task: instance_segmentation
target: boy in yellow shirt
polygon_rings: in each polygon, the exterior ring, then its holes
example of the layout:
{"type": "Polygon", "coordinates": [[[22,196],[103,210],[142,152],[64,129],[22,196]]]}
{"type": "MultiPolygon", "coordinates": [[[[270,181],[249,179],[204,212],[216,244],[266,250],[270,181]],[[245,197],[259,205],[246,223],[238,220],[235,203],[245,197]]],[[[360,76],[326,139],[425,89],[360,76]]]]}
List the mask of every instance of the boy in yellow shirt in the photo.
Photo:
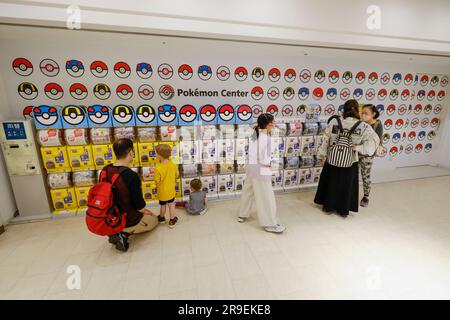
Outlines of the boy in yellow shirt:
{"type": "Polygon", "coordinates": [[[175,192],[176,179],[178,178],[179,174],[177,165],[171,160],[171,149],[169,145],[165,144],[158,144],[155,149],[158,162],[156,166],[154,178],[157,186],[157,194],[160,206],[160,214],[158,218],[159,222],[161,223],[165,222],[165,217],[166,209],[168,206],[170,215],[169,227],[173,228],[176,223],[177,223],[178,219],[175,212],[175,198],[176,190],[175,192]]]}

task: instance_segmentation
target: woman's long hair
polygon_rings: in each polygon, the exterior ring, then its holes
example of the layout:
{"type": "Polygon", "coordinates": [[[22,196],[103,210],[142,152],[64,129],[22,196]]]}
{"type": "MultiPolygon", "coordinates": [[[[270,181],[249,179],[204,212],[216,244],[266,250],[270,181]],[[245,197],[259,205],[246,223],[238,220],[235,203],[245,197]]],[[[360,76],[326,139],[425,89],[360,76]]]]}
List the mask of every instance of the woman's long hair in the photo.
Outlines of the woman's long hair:
{"type": "Polygon", "coordinates": [[[349,100],[344,103],[343,112],[343,117],[344,119],[350,117],[352,117],[358,119],[360,118],[359,109],[359,105],[357,101],[353,99],[349,100]]]}
{"type": "Polygon", "coordinates": [[[264,113],[260,115],[257,120],[257,125],[255,128],[254,140],[258,139],[259,137],[259,129],[266,129],[267,125],[274,121],[274,117],[272,114],[268,113],[264,113]]]}

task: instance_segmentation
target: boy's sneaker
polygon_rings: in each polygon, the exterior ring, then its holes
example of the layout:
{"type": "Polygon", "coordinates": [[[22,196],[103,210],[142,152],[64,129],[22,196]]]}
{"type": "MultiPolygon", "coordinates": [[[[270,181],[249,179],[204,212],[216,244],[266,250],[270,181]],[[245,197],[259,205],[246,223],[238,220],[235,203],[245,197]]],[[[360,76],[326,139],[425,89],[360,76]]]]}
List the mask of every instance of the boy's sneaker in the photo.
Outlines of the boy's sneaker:
{"type": "Polygon", "coordinates": [[[361,201],[360,204],[361,207],[367,207],[369,203],[369,198],[365,196],[364,196],[361,201]]]}
{"type": "Polygon", "coordinates": [[[118,234],[115,234],[108,236],[108,242],[114,245],[116,245],[119,239],[119,237],[120,233],[116,233],[118,234]]]}
{"type": "Polygon", "coordinates": [[[286,229],[286,227],[282,225],[278,224],[276,225],[271,227],[267,227],[266,226],[265,231],[270,232],[277,233],[281,233],[285,231],[286,229]]]}
{"type": "Polygon", "coordinates": [[[174,217],[174,218],[169,220],[169,227],[172,228],[174,227],[178,220],[178,217],[174,217]]]}
{"type": "Polygon", "coordinates": [[[204,210],[199,213],[200,215],[204,215],[208,210],[206,207],[204,210]]]}
{"type": "Polygon", "coordinates": [[[129,248],[128,236],[123,233],[119,233],[118,236],[118,238],[116,244],[116,249],[123,252],[127,252],[127,251],[129,248]]]}
{"type": "Polygon", "coordinates": [[[237,220],[240,224],[241,223],[245,222],[246,218],[240,217],[238,217],[237,220]]]}
{"type": "Polygon", "coordinates": [[[164,223],[166,220],[167,219],[163,216],[158,216],[158,222],[160,223],[164,223]]]}

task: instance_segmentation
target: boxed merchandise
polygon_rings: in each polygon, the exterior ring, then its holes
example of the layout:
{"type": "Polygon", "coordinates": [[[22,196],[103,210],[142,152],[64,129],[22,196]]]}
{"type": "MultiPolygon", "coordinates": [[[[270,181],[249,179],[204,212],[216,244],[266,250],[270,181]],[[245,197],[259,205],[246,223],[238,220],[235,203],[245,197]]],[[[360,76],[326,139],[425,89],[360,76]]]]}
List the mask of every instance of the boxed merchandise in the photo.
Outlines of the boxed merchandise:
{"type": "Polygon", "coordinates": [[[65,140],[67,144],[67,145],[74,146],[86,145],[90,143],[89,142],[88,129],[84,128],[79,128],[81,129],[66,129],[64,130],[65,140]]]}
{"type": "Polygon", "coordinates": [[[320,176],[323,168],[321,167],[316,167],[311,169],[312,171],[313,183],[316,184],[319,182],[320,176]]]}
{"type": "Polygon", "coordinates": [[[235,140],[233,139],[218,139],[217,141],[218,161],[219,163],[224,162],[230,162],[234,160],[235,154],[235,140]]]}
{"type": "Polygon", "coordinates": [[[301,135],[302,135],[303,129],[303,123],[300,121],[291,121],[286,125],[288,125],[287,136],[292,137],[297,137],[301,135]]]}
{"type": "Polygon", "coordinates": [[[175,197],[177,198],[181,198],[182,196],[182,190],[181,179],[177,179],[176,181],[175,188],[175,193],[176,191],[175,197]]]}
{"type": "Polygon", "coordinates": [[[300,154],[300,142],[299,137],[286,137],[286,150],[285,155],[288,156],[299,156],[300,154]]]}
{"type": "Polygon", "coordinates": [[[107,165],[112,163],[116,160],[115,157],[111,143],[106,145],[92,145],[92,148],[94,163],[97,170],[102,168],[107,165]]]}
{"type": "Polygon", "coordinates": [[[216,125],[203,125],[199,127],[200,133],[200,139],[203,140],[214,140],[219,138],[220,136],[220,134],[216,125]]]}
{"type": "Polygon", "coordinates": [[[53,205],[55,210],[65,210],[76,209],[77,207],[77,202],[76,197],[75,190],[72,186],[72,188],[54,189],[51,189],[50,192],[53,205]]]}
{"type": "Polygon", "coordinates": [[[207,163],[215,163],[217,160],[217,140],[202,140],[201,142],[200,140],[201,158],[202,162],[207,163]]]}
{"type": "Polygon", "coordinates": [[[285,160],[284,169],[298,169],[300,165],[300,158],[297,156],[293,157],[286,157],[285,160]]]}
{"type": "Polygon", "coordinates": [[[72,177],[73,181],[73,185],[76,187],[92,186],[93,185],[97,182],[95,171],[91,170],[90,171],[86,171],[74,172],[72,177]]]}
{"type": "Polygon", "coordinates": [[[276,170],[272,172],[272,186],[275,190],[279,190],[283,188],[284,181],[283,179],[283,175],[284,171],[282,170],[276,170]]]}
{"type": "Polygon", "coordinates": [[[320,146],[321,146],[323,142],[326,137],[323,135],[319,135],[321,136],[315,136],[315,140],[316,150],[317,151],[320,146]]]}
{"type": "Polygon", "coordinates": [[[92,170],[95,168],[94,163],[92,149],[90,145],[86,145],[82,146],[67,146],[68,155],[69,157],[70,165],[73,171],[81,171],[92,170]]]}
{"type": "Polygon", "coordinates": [[[306,136],[317,135],[319,127],[318,123],[306,123],[304,124],[304,128],[303,135],[306,136]]]}
{"type": "Polygon", "coordinates": [[[197,140],[197,134],[198,136],[197,130],[198,132],[198,126],[181,126],[179,129],[179,140],[182,141],[193,141],[197,140]]]}
{"type": "Polygon", "coordinates": [[[272,157],[271,165],[271,169],[274,170],[283,170],[285,166],[285,158],[283,157],[272,157]]]}
{"type": "Polygon", "coordinates": [[[324,134],[327,127],[328,126],[327,121],[322,121],[318,123],[318,130],[317,135],[322,135],[324,134]]]}
{"type": "Polygon", "coordinates": [[[312,184],[313,182],[313,178],[311,169],[299,169],[299,175],[298,173],[299,179],[299,185],[305,185],[312,184]]]}
{"type": "Polygon", "coordinates": [[[230,193],[235,191],[234,178],[235,177],[234,174],[228,174],[224,175],[219,175],[217,176],[218,182],[218,193],[230,193]]]}
{"type": "Polygon", "coordinates": [[[315,167],[323,167],[325,165],[326,159],[327,158],[320,158],[316,157],[315,160],[315,167]]]}
{"type": "Polygon", "coordinates": [[[142,186],[142,193],[145,201],[148,202],[154,200],[156,200],[156,183],[153,181],[142,181],[141,188],[142,186]]]}
{"type": "Polygon", "coordinates": [[[283,186],[286,187],[290,187],[297,186],[298,184],[298,170],[294,170],[284,170],[284,182],[283,186]]]}
{"type": "Polygon", "coordinates": [[[134,142],[136,137],[135,134],[135,128],[133,127],[115,127],[114,130],[114,139],[116,140],[120,139],[124,139],[124,138],[132,140],[134,142]]]}
{"type": "Polygon", "coordinates": [[[143,181],[150,181],[154,180],[155,168],[156,167],[142,167],[141,170],[141,176],[143,181]]]}
{"type": "Polygon", "coordinates": [[[273,129],[271,135],[274,137],[285,137],[287,133],[287,124],[285,123],[277,123],[273,129]]]}
{"type": "Polygon", "coordinates": [[[301,154],[303,156],[311,156],[315,155],[316,151],[315,137],[313,136],[305,136],[301,138],[301,145],[302,149],[301,154]]]}
{"type": "Polygon", "coordinates": [[[184,140],[179,142],[180,150],[180,162],[183,164],[199,163],[199,154],[198,141],[184,140]]]}
{"type": "Polygon", "coordinates": [[[223,175],[224,174],[230,174],[234,173],[235,168],[234,163],[234,161],[230,163],[221,163],[217,166],[219,166],[219,174],[223,175]]]}
{"type": "Polygon", "coordinates": [[[236,192],[241,192],[243,189],[245,183],[246,175],[247,174],[235,174],[235,188],[236,192]]]}
{"type": "Polygon", "coordinates": [[[273,137],[271,140],[271,154],[273,157],[276,156],[284,156],[286,151],[285,140],[287,138],[281,137],[273,137]]]}
{"type": "Polygon", "coordinates": [[[217,138],[224,139],[234,139],[235,137],[235,125],[233,124],[220,124],[219,127],[220,137],[217,138]]]}
{"type": "Polygon", "coordinates": [[[153,142],[157,141],[158,133],[157,131],[157,127],[139,127],[138,126],[137,131],[138,142],[153,142]]]}
{"type": "Polygon", "coordinates": [[[173,125],[168,125],[170,126],[160,126],[160,133],[161,141],[176,141],[177,139],[177,127],[173,125]]]}
{"type": "Polygon", "coordinates": [[[201,176],[200,179],[202,183],[202,190],[205,191],[211,196],[217,195],[217,184],[218,184],[217,180],[217,176],[201,176]]]}
{"type": "Polygon", "coordinates": [[[215,164],[210,164],[204,163],[200,165],[201,169],[201,175],[204,176],[216,175],[217,173],[217,165],[215,164]]]}
{"type": "Polygon", "coordinates": [[[44,165],[48,173],[59,172],[70,172],[71,170],[70,164],[68,160],[67,147],[41,147],[41,153],[44,165]]]}
{"type": "Polygon", "coordinates": [[[304,156],[300,157],[300,168],[307,168],[314,167],[315,163],[315,157],[313,156],[304,156]]]}
{"type": "Polygon", "coordinates": [[[93,187],[91,186],[83,186],[81,187],[75,187],[75,192],[77,200],[77,204],[79,208],[87,207],[88,201],[89,190],[93,187]]]}
{"type": "Polygon", "coordinates": [[[250,124],[241,124],[237,126],[236,133],[236,138],[241,139],[239,138],[246,139],[250,138],[254,131],[250,124]]]}
{"type": "Polygon", "coordinates": [[[246,163],[247,162],[243,161],[236,160],[235,163],[235,167],[236,173],[240,174],[241,173],[245,173],[246,171],[246,163]]]}
{"type": "Polygon", "coordinates": [[[236,139],[235,142],[235,159],[241,161],[241,160],[244,161],[248,159],[249,147],[249,140],[247,139],[236,139]]]}
{"type": "Polygon", "coordinates": [[[181,180],[182,194],[183,198],[185,196],[189,196],[192,191],[190,185],[191,180],[198,177],[193,177],[191,178],[182,178],[181,180]]]}
{"type": "Polygon", "coordinates": [[[62,146],[64,143],[62,131],[61,129],[49,129],[45,130],[38,130],[38,140],[40,145],[44,147],[51,147],[62,146]]]}
{"type": "Polygon", "coordinates": [[[50,189],[68,188],[72,187],[71,174],[66,172],[67,173],[52,173],[48,174],[47,179],[48,185],[50,189]]]}
{"type": "Polygon", "coordinates": [[[138,143],[138,148],[139,160],[140,166],[144,167],[147,166],[155,166],[156,164],[156,153],[155,148],[158,143],[138,143]]]}
{"type": "Polygon", "coordinates": [[[91,128],[90,131],[90,138],[93,144],[97,145],[102,144],[109,144],[113,142],[112,139],[113,137],[112,132],[112,128],[107,128],[100,127],[96,128],[91,128]]]}
{"type": "Polygon", "coordinates": [[[184,178],[193,178],[198,176],[199,175],[198,164],[182,164],[181,167],[181,176],[184,178]]]}

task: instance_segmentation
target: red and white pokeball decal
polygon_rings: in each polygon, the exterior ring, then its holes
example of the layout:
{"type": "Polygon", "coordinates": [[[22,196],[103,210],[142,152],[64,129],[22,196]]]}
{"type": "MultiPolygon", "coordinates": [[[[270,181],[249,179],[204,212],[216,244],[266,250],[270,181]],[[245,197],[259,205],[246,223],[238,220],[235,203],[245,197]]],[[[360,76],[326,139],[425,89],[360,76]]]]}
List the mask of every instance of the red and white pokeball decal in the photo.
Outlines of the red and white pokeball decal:
{"type": "Polygon", "coordinates": [[[383,88],[384,89],[380,89],[378,92],[378,96],[377,94],[379,100],[385,100],[385,99],[387,95],[387,90],[383,88]]]}
{"type": "Polygon", "coordinates": [[[309,82],[311,78],[311,74],[310,70],[306,69],[304,69],[300,71],[299,78],[301,82],[305,83],[309,82]]]}
{"type": "Polygon", "coordinates": [[[259,100],[263,97],[264,93],[263,89],[261,87],[257,86],[251,90],[251,95],[254,100],[259,100]]]}
{"type": "Polygon", "coordinates": [[[439,126],[440,124],[440,119],[436,117],[432,119],[431,122],[431,126],[434,128],[439,126]]]}
{"type": "Polygon", "coordinates": [[[423,149],[423,145],[419,143],[420,144],[417,144],[415,148],[415,152],[418,153],[422,152],[423,149]]]}
{"type": "Polygon", "coordinates": [[[426,128],[430,123],[429,119],[427,118],[423,118],[421,122],[421,126],[422,128],[426,128]]]}
{"type": "Polygon", "coordinates": [[[277,82],[280,78],[281,77],[281,73],[279,69],[277,68],[271,68],[268,73],[268,77],[270,81],[275,82],[277,82]]]}
{"type": "Polygon", "coordinates": [[[428,84],[429,80],[429,79],[428,75],[422,75],[420,79],[420,83],[422,86],[426,86],[428,84]]]}
{"type": "Polygon", "coordinates": [[[174,89],[172,86],[168,85],[164,85],[160,87],[159,92],[160,97],[165,100],[169,100],[173,98],[174,94],[174,89]]]}
{"type": "Polygon", "coordinates": [[[375,72],[371,72],[368,77],[368,80],[369,84],[373,85],[374,84],[378,81],[378,74],[375,72]]]}
{"type": "Polygon", "coordinates": [[[364,83],[366,76],[364,72],[361,71],[357,73],[355,77],[355,80],[357,84],[361,84],[364,83]]]}
{"type": "Polygon", "coordinates": [[[63,97],[64,93],[63,89],[59,84],[55,83],[49,83],[45,86],[44,91],[47,97],[53,100],[57,100],[63,97]]]}
{"type": "Polygon", "coordinates": [[[404,101],[408,100],[410,97],[410,91],[408,89],[404,89],[401,94],[401,99],[404,101]]]}
{"type": "Polygon", "coordinates": [[[24,58],[17,58],[13,60],[12,65],[13,69],[18,75],[25,76],[31,75],[33,71],[33,67],[32,63],[28,60],[24,58]]]}
{"type": "Polygon", "coordinates": [[[347,100],[350,96],[350,90],[347,88],[345,88],[340,91],[340,98],[343,100],[347,100]]]}
{"type": "Polygon", "coordinates": [[[277,106],[272,104],[267,107],[266,112],[272,114],[270,115],[276,116],[278,113],[278,108],[277,106]]]}
{"type": "Polygon", "coordinates": [[[191,123],[195,121],[197,117],[197,111],[195,107],[189,104],[185,104],[187,105],[182,106],[179,111],[179,116],[181,120],[187,123],[191,123]]]}
{"type": "Polygon", "coordinates": [[[282,115],[286,117],[291,116],[293,115],[293,111],[294,111],[292,106],[290,105],[285,105],[284,107],[283,105],[282,112],[281,110],[282,115]]]}
{"type": "Polygon", "coordinates": [[[50,59],[43,59],[40,63],[40,69],[43,74],[49,77],[52,77],[57,76],[60,70],[59,66],[54,60],[50,59]]]}
{"type": "Polygon", "coordinates": [[[126,100],[130,99],[133,95],[133,91],[131,87],[129,85],[125,84],[121,84],[117,87],[116,92],[117,96],[122,99],[125,100],[126,100]]]}
{"type": "Polygon", "coordinates": [[[410,73],[409,73],[405,75],[404,80],[404,84],[406,85],[410,85],[413,81],[413,75],[410,73]]]}
{"type": "Polygon", "coordinates": [[[33,118],[33,110],[34,106],[28,106],[24,108],[22,114],[25,119],[29,119],[33,118]]]}
{"type": "Polygon", "coordinates": [[[411,128],[415,128],[419,125],[420,121],[418,118],[413,118],[411,121],[411,128]]]}
{"type": "Polygon", "coordinates": [[[435,91],[434,90],[430,90],[427,95],[427,99],[430,101],[434,99],[436,95],[435,91]]]}
{"type": "Polygon", "coordinates": [[[385,72],[381,75],[380,80],[381,84],[383,85],[387,85],[389,83],[390,79],[390,74],[386,72],[385,72]]]}
{"type": "Polygon", "coordinates": [[[389,116],[394,114],[396,110],[396,106],[393,104],[392,104],[388,106],[386,110],[386,114],[389,115],[389,116]]]}
{"type": "Polygon", "coordinates": [[[387,119],[384,123],[384,126],[386,130],[387,130],[391,129],[393,125],[393,121],[391,119],[387,119]]]}
{"type": "Polygon", "coordinates": [[[399,106],[398,109],[398,114],[400,115],[404,115],[406,113],[407,109],[406,105],[403,104],[399,106]]]}
{"type": "Polygon", "coordinates": [[[267,95],[270,100],[274,100],[278,99],[279,95],[279,89],[276,87],[270,87],[267,92],[267,95]]]}
{"type": "Polygon", "coordinates": [[[442,110],[442,106],[440,104],[436,104],[433,110],[433,111],[435,114],[439,114],[442,110]]]}
{"type": "Polygon", "coordinates": [[[319,87],[318,87],[313,90],[313,97],[315,100],[319,100],[323,98],[323,89],[319,87]]]}
{"type": "Polygon", "coordinates": [[[373,100],[376,95],[375,90],[373,88],[369,88],[366,92],[365,96],[367,100],[371,101],[372,100],[373,100]]]}
{"type": "Polygon", "coordinates": [[[438,101],[442,101],[445,97],[446,94],[444,90],[440,90],[438,93],[437,98],[438,101]]]}
{"type": "Polygon", "coordinates": [[[224,121],[229,121],[233,119],[234,115],[234,111],[233,107],[229,104],[225,104],[221,106],[220,106],[218,111],[220,119],[224,121]]]}
{"type": "Polygon", "coordinates": [[[141,99],[146,100],[152,99],[154,95],[154,91],[153,87],[147,84],[142,84],[138,89],[138,94],[141,99]]]}
{"type": "Polygon", "coordinates": [[[447,76],[443,76],[440,81],[440,86],[442,87],[446,87],[448,85],[448,81],[449,81],[447,76]]]}
{"type": "Polygon", "coordinates": [[[328,78],[329,82],[333,84],[337,83],[339,80],[339,72],[337,70],[333,70],[329,73],[328,78]]]}
{"type": "Polygon", "coordinates": [[[90,66],[90,70],[92,74],[96,77],[100,78],[104,78],[108,73],[108,68],[106,64],[102,61],[96,60],[98,61],[93,61],[90,66]]]}
{"type": "Polygon", "coordinates": [[[410,141],[414,141],[416,138],[416,133],[415,131],[411,131],[408,135],[408,140],[410,141]]]}
{"type": "Polygon", "coordinates": [[[191,66],[187,64],[182,64],[178,69],[178,73],[179,77],[183,80],[189,80],[193,75],[193,70],[191,66]]]}
{"type": "Polygon", "coordinates": [[[242,105],[240,105],[237,109],[237,117],[242,121],[249,121],[252,116],[252,110],[249,105],[244,104],[242,105]]]}
{"type": "Polygon", "coordinates": [[[259,105],[254,105],[253,107],[252,105],[252,110],[253,118],[258,118],[263,112],[263,108],[259,105]]]}
{"type": "Polygon", "coordinates": [[[210,104],[209,104],[202,106],[200,109],[200,119],[203,121],[208,122],[212,122],[216,117],[217,113],[215,107],[210,104]]]}
{"type": "Polygon", "coordinates": [[[217,69],[216,74],[218,79],[222,81],[225,81],[229,79],[230,75],[230,71],[228,67],[224,66],[221,66],[217,69]]]}
{"type": "Polygon", "coordinates": [[[421,104],[417,104],[414,108],[414,113],[417,115],[421,113],[423,109],[422,105],[421,104]]]}
{"type": "Polygon", "coordinates": [[[246,68],[242,66],[235,68],[235,70],[234,75],[236,79],[236,80],[241,81],[245,81],[248,76],[248,72],[246,68]]]}
{"type": "Polygon", "coordinates": [[[324,110],[324,114],[327,116],[329,116],[334,115],[335,111],[335,106],[331,104],[330,104],[326,106],[324,110]]]}
{"type": "Polygon", "coordinates": [[[290,68],[284,72],[284,77],[285,81],[289,82],[293,82],[295,80],[296,76],[296,71],[294,69],[290,68]]]}
{"type": "Polygon", "coordinates": [[[158,69],[158,73],[159,77],[166,80],[170,79],[173,75],[173,70],[172,66],[166,63],[162,63],[164,64],[159,65],[158,69]]]}
{"type": "Polygon", "coordinates": [[[410,154],[414,149],[413,145],[412,144],[408,144],[405,148],[405,152],[406,154],[410,154]]]}
{"type": "Polygon", "coordinates": [[[129,65],[125,62],[122,61],[118,62],[114,65],[114,73],[120,78],[126,78],[131,74],[131,70],[129,65]]]}

